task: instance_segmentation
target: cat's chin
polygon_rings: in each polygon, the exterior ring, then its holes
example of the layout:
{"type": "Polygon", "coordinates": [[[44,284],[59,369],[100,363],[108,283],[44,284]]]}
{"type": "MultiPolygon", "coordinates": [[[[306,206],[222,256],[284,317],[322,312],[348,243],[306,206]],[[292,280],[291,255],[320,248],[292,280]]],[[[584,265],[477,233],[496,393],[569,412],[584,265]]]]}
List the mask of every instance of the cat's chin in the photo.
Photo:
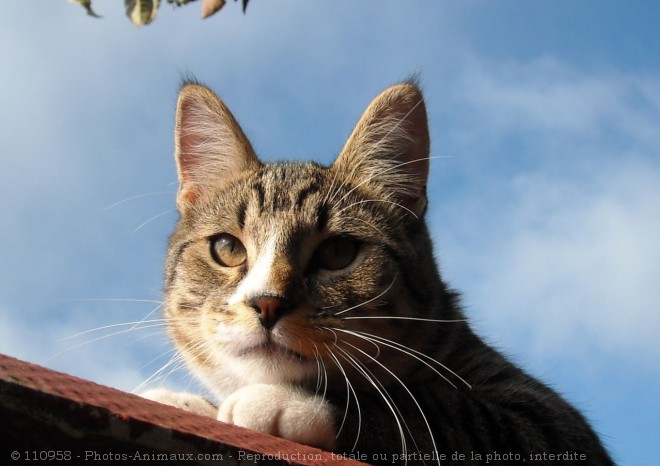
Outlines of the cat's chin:
{"type": "Polygon", "coordinates": [[[203,367],[197,366],[195,372],[202,381],[222,398],[228,394],[243,386],[256,383],[275,384],[296,384],[303,383],[311,379],[316,380],[317,376],[318,365],[315,360],[311,360],[285,346],[272,342],[267,342],[228,351],[226,346],[219,354],[214,365],[203,367]]]}
{"type": "Polygon", "coordinates": [[[267,362],[277,359],[278,361],[283,359],[295,363],[295,362],[302,363],[307,362],[307,358],[297,352],[290,349],[285,346],[284,346],[271,341],[265,343],[259,344],[248,348],[242,349],[238,355],[239,358],[256,358],[263,359],[267,362]]]}

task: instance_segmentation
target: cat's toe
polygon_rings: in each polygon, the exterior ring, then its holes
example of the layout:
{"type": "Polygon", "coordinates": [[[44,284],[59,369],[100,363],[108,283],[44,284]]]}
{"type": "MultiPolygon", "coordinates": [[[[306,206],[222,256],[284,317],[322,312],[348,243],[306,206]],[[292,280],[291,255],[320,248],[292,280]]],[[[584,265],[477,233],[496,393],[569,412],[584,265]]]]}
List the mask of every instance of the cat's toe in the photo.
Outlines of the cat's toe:
{"type": "Polygon", "coordinates": [[[327,402],[298,388],[284,385],[255,384],[243,388],[235,392],[224,400],[219,409],[218,418],[220,420],[261,432],[282,437],[297,442],[333,451],[336,443],[333,409],[327,402]]]}
{"type": "Polygon", "coordinates": [[[141,397],[167,405],[175,407],[200,415],[208,417],[216,418],[218,413],[218,408],[212,403],[201,396],[183,392],[173,392],[169,390],[160,388],[145,391],[140,394],[141,397]]]}

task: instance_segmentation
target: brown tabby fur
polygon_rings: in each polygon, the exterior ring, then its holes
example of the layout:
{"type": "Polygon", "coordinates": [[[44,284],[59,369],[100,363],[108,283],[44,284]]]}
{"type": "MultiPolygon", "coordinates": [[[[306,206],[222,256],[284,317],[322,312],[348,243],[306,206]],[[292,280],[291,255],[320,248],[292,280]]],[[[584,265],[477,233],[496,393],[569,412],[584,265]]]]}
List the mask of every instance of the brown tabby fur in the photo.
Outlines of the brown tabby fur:
{"type": "MultiPolygon", "coordinates": [[[[369,106],[335,162],[327,168],[314,163],[261,163],[232,114],[213,92],[197,83],[186,83],[180,92],[176,120],[176,155],[180,185],[177,204],[181,217],[170,240],[165,276],[166,306],[170,335],[191,369],[218,396],[221,417],[236,423],[238,408],[224,406],[228,397],[249,409],[264,404],[253,417],[273,408],[276,417],[283,415],[289,393],[314,415],[302,430],[318,428],[320,433],[309,439],[286,433],[286,426],[260,429],[341,452],[360,451],[370,463],[422,463],[419,454],[431,455],[424,463],[469,464],[471,456],[513,452],[527,458],[534,453],[574,451],[586,454],[588,464],[613,464],[585,419],[552,390],[520,370],[474,335],[464,317],[456,294],[445,285],[438,272],[424,218],[430,149],[425,106],[419,88],[412,81],[387,89],[369,106]],[[328,270],[315,259],[323,242],[339,236],[358,246],[356,257],[339,270],[328,270]],[[247,260],[239,266],[223,266],[213,257],[213,242],[224,232],[233,236],[245,247],[247,260]],[[265,297],[287,305],[276,308],[274,323],[266,325],[255,298],[265,297]],[[269,386],[280,394],[265,399],[269,386]]],[[[292,414],[288,423],[304,422],[292,414]]]]}

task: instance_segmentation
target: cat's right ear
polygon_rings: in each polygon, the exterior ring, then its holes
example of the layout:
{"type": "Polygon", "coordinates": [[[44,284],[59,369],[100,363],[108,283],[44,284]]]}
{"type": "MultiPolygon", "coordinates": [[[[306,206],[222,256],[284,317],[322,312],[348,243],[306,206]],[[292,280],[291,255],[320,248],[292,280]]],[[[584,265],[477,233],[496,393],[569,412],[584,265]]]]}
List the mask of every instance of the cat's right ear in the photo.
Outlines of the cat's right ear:
{"type": "Polygon", "coordinates": [[[180,91],[177,104],[175,126],[175,156],[178,170],[179,188],[177,196],[177,208],[182,214],[199,199],[209,188],[227,183],[232,177],[246,170],[256,170],[261,165],[250,143],[232,114],[215,93],[206,87],[195,83],[184,84],[180,91]]]}

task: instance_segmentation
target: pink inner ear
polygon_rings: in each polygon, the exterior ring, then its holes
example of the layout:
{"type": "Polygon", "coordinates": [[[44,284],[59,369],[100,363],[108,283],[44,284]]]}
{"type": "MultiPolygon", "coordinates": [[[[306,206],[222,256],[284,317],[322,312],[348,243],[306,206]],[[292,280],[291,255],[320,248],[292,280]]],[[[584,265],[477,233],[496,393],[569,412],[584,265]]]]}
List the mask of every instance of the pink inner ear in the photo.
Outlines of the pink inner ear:
{"type": "Polygon", "coordinates": [[[188,183],[193,181],[192,177],[192,173],[197,165],[199,164],[198,157],[194,156],[190,148],[199,145],[199,137],[192,135],[185,135],[180,138],[180,143],[179,151],[177,155],[180,174],[180,183],[183,184],[188,183]]]}
{"type": "Polygon", "coordinates": [[[177,201],[180,210],[197,201],[207,189],[229,181],[243,171],[259,168],[260,163],[244,133],[231,113],[221,100],[209,88],[196,84],[190,84],[183,87],[180,92],[177,107],[175,130],[175,155],[180,186],[177,201]]]}
{"type": "Polygon", "coordinates": [[[187,204],[194,204],[197,200],[199,196],[197,191],[191,187],[184,187],[182,186],[179,191],[178,198],[179,203],[184,200],[187,204]]]}
{"type": "Polygon", "coordinates": [[[200,195],[195,187],[196,181],[194,175],[197,168],[202,162],[198,149],[203,142],[202,137],[195,129],[198,125],[203,124],[195,116],[201,110],[197,108],[196,103],[188,98],[183,98],[180,102],[177,110],[179,121],[177,122],[176,135],[176,157],[180,187],[179,185],[178,203],[181,208],[184,203],[194,204],[200,195]]]}
{"type": "Polygon", "coordinates": [[[178,123],[177,134],[178,139],[177,144],[177,162],[179,167],[180,183],[184,183],[192,181],[192,173],[197,165],[200,163],[196,154],[196,150],[202,142],[200,136],[193,129],[200,124],[193,116],[196,111],[195,105],[185,98],[180,104],[178,111],[180,120],[178,123]]]}

